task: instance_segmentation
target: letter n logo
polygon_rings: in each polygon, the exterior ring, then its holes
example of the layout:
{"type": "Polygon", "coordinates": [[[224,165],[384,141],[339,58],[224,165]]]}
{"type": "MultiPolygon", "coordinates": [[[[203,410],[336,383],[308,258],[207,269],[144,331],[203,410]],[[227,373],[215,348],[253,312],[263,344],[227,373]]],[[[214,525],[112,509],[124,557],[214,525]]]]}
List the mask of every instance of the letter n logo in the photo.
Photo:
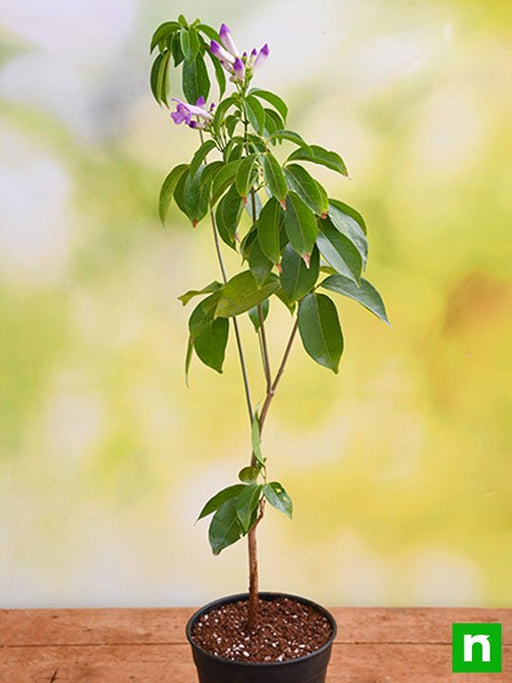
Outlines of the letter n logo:
{"type": "Polygon", "coordinates": [[[453,623],[452,628],[452,669],[453,673],[464,672],[472,673],[487,672],[493,672],[500,673],[502,669],[502,625],[495,623],[480,624],[472,623],[453,623]]]}

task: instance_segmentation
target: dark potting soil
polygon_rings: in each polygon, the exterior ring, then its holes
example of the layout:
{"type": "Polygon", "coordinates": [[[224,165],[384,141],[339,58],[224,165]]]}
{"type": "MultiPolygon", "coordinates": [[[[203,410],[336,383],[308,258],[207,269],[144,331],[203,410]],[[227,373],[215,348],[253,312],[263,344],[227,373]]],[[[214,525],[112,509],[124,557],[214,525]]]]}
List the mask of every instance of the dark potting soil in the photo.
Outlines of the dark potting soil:
{"type": "Polygon", "coordinates": [[[192,628],[192,638],[196,644],[214,655],[237,661],[248,662],[280,662],[304,656],[318,650],[328,641],[332,634],[332,627],[327,618],[312,607],[286,597],[279,597],[271,600],[260,600],[258,626],[254,632],[247,631],[248,604],[247,600],[226,604],[213,609],[199,619],[192,628]]]}

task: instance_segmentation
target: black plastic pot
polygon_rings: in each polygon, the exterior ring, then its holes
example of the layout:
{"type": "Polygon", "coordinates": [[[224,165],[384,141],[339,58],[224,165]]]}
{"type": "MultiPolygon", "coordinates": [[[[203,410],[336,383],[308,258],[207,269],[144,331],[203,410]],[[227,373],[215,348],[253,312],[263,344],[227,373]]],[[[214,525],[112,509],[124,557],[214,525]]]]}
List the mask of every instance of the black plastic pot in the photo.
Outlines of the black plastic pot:
{"type": "Polygon", "coordinates": [[[258,597],[263,600],[271,600],[278,597],[286,597],[313,607],[319,612],[327,617],[332,626],[333,632],[328,642],[318,650],[308,655],[288,661],[259,663],[251,662],[239,662],[216,656],[196,645],[192,638],[192,627],[199,618],[214,608],[221,605],[248,599],[248,593],[235,595],[219,599],[206,605],[194,613],[187,623],[186,632],[187,638],[192,648],[193,658],[198,671],[199,683],[325,683],[327,667],[331,654],[332,645],[337,631],[337,626],[333,616],[323,607],[307,599],[298,596],[281,593],[261,592],[258,597]]]}

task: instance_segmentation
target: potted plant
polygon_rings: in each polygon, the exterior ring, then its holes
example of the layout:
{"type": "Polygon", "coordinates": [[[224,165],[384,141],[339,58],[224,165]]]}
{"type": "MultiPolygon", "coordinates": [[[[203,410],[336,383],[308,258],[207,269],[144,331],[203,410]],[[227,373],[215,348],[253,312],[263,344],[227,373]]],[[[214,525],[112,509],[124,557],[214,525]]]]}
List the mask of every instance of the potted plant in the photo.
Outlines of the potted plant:
{"type": "Polygon", "coordinates": [[[188,291],[180,297],[183,306],[198,298],[188,322],[189,336],[185,365],[187,378],[193,355],[220,374],[230,331],[234,337],[242,378],[251,435],[250,462],[239,471],[237,480],[208,499],[198,518],[210,517],[209,540],[214,555],[246,536],[249,556],[249,594],[226,597],[197,611],[186,625],[201,683],[324,682],[325,674],[336,629],[335,620],[324,608],[306,599],[284,594],[259,593],[256,531],[268,505],[292,517],[292,503],[282,483],[270,479],[268,462],[262,451],[262,435],[270,407],[282,379],[293,344],[298,336],[306,353],[319,364],[337,373],[344,343],[336,306],[326,291],[354,299],[387,323],[386,311],[378,291],[361,276],[367,262],[368,248],[365,221],[355,209],[331,197],[303,164],[319,164],[347,177],[347,169],[340,155],[308,142],[286,126],[287,106],[278,94],[253,86],[253,78],[268,58],[269,46],[240,53],[226,24],[218,31],[198,20],[190,24],[182,17],[159,25],[150,44],[156,55],[151,72],[151,88],[157,102],[171,108],[173,124],[196,131],[199,146],[192,159],[173,168],[162,183],[158,211],[164,224],[172,199],[194,227],[207,218],[212,230],[212,253],[218,262],[221,278],[188,291]],[[250,385],[238,317],[249,316],[260,346],[262,371],[266,389],[257,410],[250,385]],[[286,306],[292,318],[291,331],[279,362],[274,368],[270,358],[267,331],[270,304],[286,306]],[[170,66],[181,70],[183,100],[168,95],[170,66]],[[224,249],[234,250],[240,257],[239,272],[227,273],[224,249]],[[212,73],[219,87],[216,105],[209,101],[212,73]]]}

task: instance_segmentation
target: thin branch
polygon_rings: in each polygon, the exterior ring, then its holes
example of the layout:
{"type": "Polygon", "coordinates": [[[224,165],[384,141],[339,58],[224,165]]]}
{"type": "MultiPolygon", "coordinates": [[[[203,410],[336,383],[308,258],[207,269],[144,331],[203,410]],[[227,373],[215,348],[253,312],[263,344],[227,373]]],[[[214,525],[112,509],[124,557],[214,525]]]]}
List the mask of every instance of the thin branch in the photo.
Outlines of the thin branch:
{"type": "Polygon", "coordinates": [[[267,395],[271,389],[272,383],[270,361],[267,341],[265,329],[263,312],[261,303],[257,305],[260,325],[259,328],[258,333],[260,344],[263,365],[266,382],[266,391],[267,395]]]}
{"type": "Polygon", "coordinates": [[[274,380],[267,394],[262,408],[260,418],[259,417],[260,435],[261,434],[270,404],[276,392],[277,387],[283,374],[291,351],[298,327],[298,318],[296,318],[292,329],[279,367],[274,380]]]}

